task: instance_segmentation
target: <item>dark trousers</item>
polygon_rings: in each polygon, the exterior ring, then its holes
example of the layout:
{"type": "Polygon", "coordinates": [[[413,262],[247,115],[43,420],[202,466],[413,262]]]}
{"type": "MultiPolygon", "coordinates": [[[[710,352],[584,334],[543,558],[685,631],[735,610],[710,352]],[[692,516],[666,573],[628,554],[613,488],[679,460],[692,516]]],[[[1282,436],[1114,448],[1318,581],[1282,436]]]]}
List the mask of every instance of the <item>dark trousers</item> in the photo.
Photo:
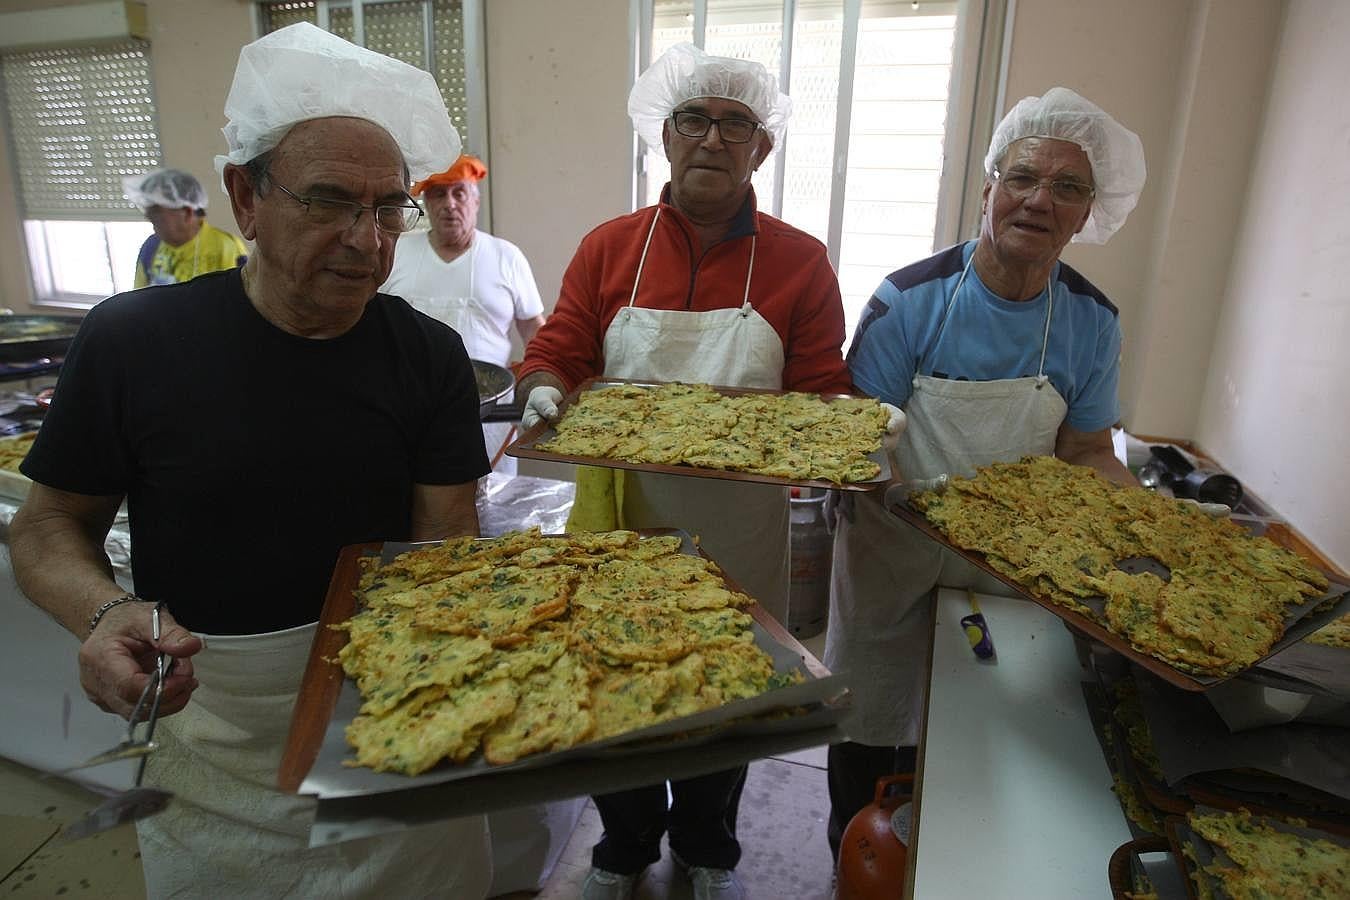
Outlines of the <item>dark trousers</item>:
{"type": "Polygon", "coordinates": [[[837,863],[843,833],[851,819],[874,799],[877,779],[889,775],[915,772],[917,760],[917,748],[912,746],[882,747],[847,742],[829,746],[827,753],[827,778],[831,809],[826,834],[837,863]]]}
{"type": "Polygon", "coordinates": [[[740,859],[741,849],[735,835],[736,816],[747,769],[742,767],[670,783],[671,802],[668,809],[666,783],[593,797],[604,827],[604,834],[592,852],[592,866],[620,874],[634,875],[660,859],[660,838],[668,830],[671,849],[687,865],[733,870],[740,859]]]}

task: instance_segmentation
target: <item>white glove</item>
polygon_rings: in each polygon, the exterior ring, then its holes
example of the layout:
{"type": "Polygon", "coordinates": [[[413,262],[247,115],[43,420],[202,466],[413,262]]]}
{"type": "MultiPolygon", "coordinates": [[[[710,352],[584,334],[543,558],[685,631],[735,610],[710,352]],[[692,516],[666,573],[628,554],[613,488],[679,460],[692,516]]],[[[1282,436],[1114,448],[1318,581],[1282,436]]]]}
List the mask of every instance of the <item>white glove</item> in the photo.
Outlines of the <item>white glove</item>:
{"type": "Polygon", "coordinates": [[[1232,513],[1232,509],[1225,504],[1218,503],[1202,502],[1192,498],[1179,498],[1181,502],[1195,507],[1204,514],[1213,518],[1226,518],[1230,517],[1232,513]]]}
{"type": "Polygon", "coordinates": [[[539,386],[532,389],[528,396],[522,416],[522,424],[525,430],[529,430],[542,421],[555,421],[559,415],[558,404],[563,398],[562,393],[556,388],[549,386],[539,386]]]}
{"type": "Polygon", "coordinates": [[[887,450],[894,450],[898,445],[899,439],[907,424],[907,417],[901,409],[891,404],[882,401],[881,405],[888,415],[883,442],[883,447],[887,450]]]}
{"type": "Polygon", "coordinates": [[[940,492],[946,489],[950,479],[948,474],[942,474],[933,478],[927,479],[918,479],[907,482],[896,482],[885,489],[883,503],[886,508],[903,505],[911,494],[932,491],[940,492]]]}

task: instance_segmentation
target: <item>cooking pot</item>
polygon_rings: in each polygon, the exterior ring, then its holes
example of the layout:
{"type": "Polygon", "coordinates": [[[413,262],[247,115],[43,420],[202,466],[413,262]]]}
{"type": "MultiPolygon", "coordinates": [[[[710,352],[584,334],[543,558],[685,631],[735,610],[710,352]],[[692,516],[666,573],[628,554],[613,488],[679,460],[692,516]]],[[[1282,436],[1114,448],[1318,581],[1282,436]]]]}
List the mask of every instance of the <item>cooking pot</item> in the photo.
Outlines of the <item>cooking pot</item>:
{"type": "Polygon", "coordinates": [[[479,360],[471,359],[474,371],[480,403],[480,418],[486,421],[519,420],[520,414],[512,404],[504,404],[499,408],[499,401],[510,393],[515,385],[515,377],[509,369],[498,365],[479,360]],[[503,419],[495,416],[502,410],[508,410],[515,414],[513,418],[503,419]]]}

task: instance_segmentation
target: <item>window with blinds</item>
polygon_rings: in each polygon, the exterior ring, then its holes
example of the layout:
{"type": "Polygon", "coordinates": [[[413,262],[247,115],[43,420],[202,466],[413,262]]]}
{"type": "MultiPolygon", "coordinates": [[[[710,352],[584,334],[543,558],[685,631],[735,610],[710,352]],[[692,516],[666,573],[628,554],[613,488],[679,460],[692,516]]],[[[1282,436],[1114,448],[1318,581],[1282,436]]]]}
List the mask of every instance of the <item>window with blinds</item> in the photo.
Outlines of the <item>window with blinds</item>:
{"type": "Polygon", "coordinates": [[[162,162],[147,43],[131,40],[115,44],[17,51],[0,54],[0,76],[28,257],[37,303],[85,308],[113,293],[132,288],[137,249],[153,229],[125,197],[120,178],[158,168],[162,162]]]}
{"type": "Polygon", "coordinates": [[[12,140],[21,208],[25,220],[142,220],[141,214],[125,199],[120,178],[160,166],[161,156],[147,45],[136,40],[112,45],[13,52],[0,55],[9,132],[12,140]]]}
{"type": "Polygon", "coordinates": [[[471,117],[465,33],[465,3],[458,0],[359,0],[350,3],[338,0],[284,0],[259,3],[260,33],[265,34],[298,22],[310,22],[352,42],[400,60],[432,74],[467,151],[485,155],[480,127],[471,117]]]}

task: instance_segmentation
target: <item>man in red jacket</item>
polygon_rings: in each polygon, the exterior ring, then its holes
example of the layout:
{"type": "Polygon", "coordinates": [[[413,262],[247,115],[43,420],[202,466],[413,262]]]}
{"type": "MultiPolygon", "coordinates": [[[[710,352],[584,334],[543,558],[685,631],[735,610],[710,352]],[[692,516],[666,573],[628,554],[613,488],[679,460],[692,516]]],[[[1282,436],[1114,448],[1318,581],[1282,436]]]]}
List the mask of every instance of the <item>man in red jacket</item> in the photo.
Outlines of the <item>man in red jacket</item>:
{"type": "MultiPolygon", "coordinates": [[[[634,125],[649,146],[663,148],[672,168],[659,204],[602,224],[584,238],[565,274],[557,307],[525,351],[520,392],[527,397],[524,426],[556,418],[563,394],[590,376],[823,392],[847,392],[852,385],[841,354],[845,321],[836,277],[819,240],[757,210],[751,179],[784,131],[791,104],[762,64],[708,55],[688,44],[672,47],[637,80],[628,103],[634,125]]],[[[733,580],[771,609],[783,609],[788,585],[788,502],[782,487],[623,471],[622,491],[595,490],[581,474],[572,525],[607,521],[595,498],[603,496],[610,506],[608,521],[628,528],[679,527],[695,534],[733,580]]],[[[689,869],[697,898],[739,898],[745,896],[733,872],[741,854],[734,823],[746,768],[671,782],[673,802],[667,810],[666,784],[594,798],[606,829],[582,893],[585,898],[630,898],[644,869],[660,858],[660,838],[667,829],[676,862],[689,869]]]]}

